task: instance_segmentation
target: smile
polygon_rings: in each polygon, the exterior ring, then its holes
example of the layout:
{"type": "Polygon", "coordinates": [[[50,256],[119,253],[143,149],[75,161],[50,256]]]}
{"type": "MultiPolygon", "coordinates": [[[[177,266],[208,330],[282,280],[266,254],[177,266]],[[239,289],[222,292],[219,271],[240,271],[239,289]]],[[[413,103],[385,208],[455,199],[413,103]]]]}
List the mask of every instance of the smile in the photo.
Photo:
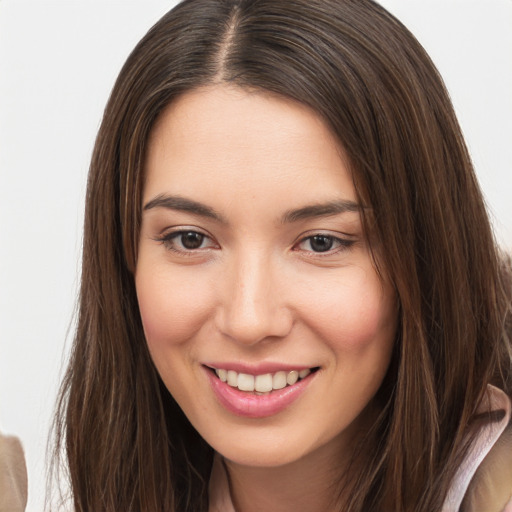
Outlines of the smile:
{"type": "Polygon", "coordinates": [[[245,373],[239,373],[233,370],[219,369],[214,368],[215,373],[220,380],[228,385],[241,391],[250,392],[255,392],[255,394],[267,394],[273,391],[282,389],[295,384],[300,380],[308,376],[311,372],[316,370],[315,368],[311,369],[306,369],[286,371],[278,371],[274,373],[268,373],[257,375],[253,375],[245,373]]]}
{"type": "Polygon", "coordinates": [[[254,375],[250,373],[238,372],[232,369],[220,368],[204,365],[205,373],[210,383],[211,388],[220,405],[232,414],[249,418],[264,418],[280,413],[292,405],[304,393],[307,388],[311,387],[318,374],[319,367],[306,368],[288,368],[271,372],[270,368],[266,368],[267,372],[254,375]]]}

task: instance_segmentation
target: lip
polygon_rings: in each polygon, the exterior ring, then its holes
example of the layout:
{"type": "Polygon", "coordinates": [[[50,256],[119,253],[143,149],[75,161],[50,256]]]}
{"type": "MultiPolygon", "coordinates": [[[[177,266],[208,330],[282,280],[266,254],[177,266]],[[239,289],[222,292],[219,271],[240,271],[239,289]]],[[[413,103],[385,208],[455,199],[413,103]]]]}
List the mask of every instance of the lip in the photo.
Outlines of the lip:
{"type": "Polygon", "coordinates": [[[210,362],[202,364],[211,369],[220,369],[236,371],[238,373],[243,373],[251,375],[262,375],[268,373],[275,373],[279,371],[283,371],[288,372],[294,370],[299,371],[312,368],[312,366],[286,364],[274,362],[269,362],[257,364],[236,363],[230,362],[210,362]]]}
{"type": "MultiPolygon", "coordinates": [[[[212,389],[221,405],[230,412],[238,416],[242,416],[248,418],[263,418],[275,415],[281,412],[297,400],[312,382],[318,372],[311,373],[305,378],[300,380],[292,386],[288,386],[282,389],[273,391],[269,394],[265,395],[257,395],[239,390],[221,381],[206,365],[204,369],[212,389]]],[[[286,371],[288,367],[284,368],[281,364],[277,370],[268,370],[272,366],[264,365],[257,369],[245,367],[245,373],[256,375],[261,373],[273,373],[280,370],[286,371]]],[[[215,368],[232,369],[235,371],[243,372],[244,370],[236,370],[244,366],[239,364],[232,366],[233,365],[221,366],[215,368]]],[[[292,367],[289,369],[303,369],[308,367],[292,367]]]]}

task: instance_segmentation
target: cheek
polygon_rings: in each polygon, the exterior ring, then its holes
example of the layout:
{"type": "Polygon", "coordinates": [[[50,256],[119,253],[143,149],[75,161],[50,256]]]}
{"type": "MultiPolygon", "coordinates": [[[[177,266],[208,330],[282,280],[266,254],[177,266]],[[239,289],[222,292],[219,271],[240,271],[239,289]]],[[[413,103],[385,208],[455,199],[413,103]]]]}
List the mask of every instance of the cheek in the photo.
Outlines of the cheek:
{"type": "Polygon", "coordinates": [[[154,266],[150,271],[146,271],[143,266],[136,274],[136,286],[140,312],[146,338],[150,349],[155,345],[168,344],[174,345],[186,342],[203,326],[210,314],[212,305],[211,288],[200,281],[188,279],[179,272],[172,273],[167,269],[160,272],[154,266]]]}
{"type": "Polygon", "coordinates": [[[344,349],[358,352],[384,344],[388,345],[388,340],[393,340],[395,336],[397,323],[397,310],[395,294],[390,287],[382,283],[378,277],[362,272],[349,277],[338,283],[334,282],[318,290],[316,294],[317,300],[304,306],[304,309],[313,312],[309,316],[310,322],[325,341],[335,349],[344,349]]]}

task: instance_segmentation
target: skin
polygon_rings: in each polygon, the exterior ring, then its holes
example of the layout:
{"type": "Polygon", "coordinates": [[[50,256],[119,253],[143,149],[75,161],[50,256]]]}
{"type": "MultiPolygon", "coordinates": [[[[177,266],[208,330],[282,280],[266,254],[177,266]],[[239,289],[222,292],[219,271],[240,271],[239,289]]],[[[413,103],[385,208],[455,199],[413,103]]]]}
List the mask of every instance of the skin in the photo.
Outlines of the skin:
{"type": "Polygon", "coordinates": [[[322,510],[328,503],[331,482],[337,479],[357,435],[371,421],[372,401],[388,368],[397,325],[397,301],[391,284],[375,270],[362,229],[357,199],[345,153],[326,125],[311,109],[283,97],[217,84],[186,93],[167,108],[152,131],[148,150],[136,284],[141,315],[150,353],[162,379],[195,428],[215,450],[224,456],[231,482],[232,498],[238,510],[322,510]],[[214,362],[254,365],[274,363],[319,369],[298,399],[282,411],[265,418],[248,418],[234,414],[221,405],[212,390],[205,365],[214,362]],[[155,202],[164,195],[193,200],[216,212],[217,218],[155,202]],[[290,211],[341,200],[348,210],[325,214],[290,216],[290,211]],[[201,246],[192,250],[181,233],[193,231],[201,246]],[[323,236],[324,250],[312,239],[313,235],[323,236]]]}

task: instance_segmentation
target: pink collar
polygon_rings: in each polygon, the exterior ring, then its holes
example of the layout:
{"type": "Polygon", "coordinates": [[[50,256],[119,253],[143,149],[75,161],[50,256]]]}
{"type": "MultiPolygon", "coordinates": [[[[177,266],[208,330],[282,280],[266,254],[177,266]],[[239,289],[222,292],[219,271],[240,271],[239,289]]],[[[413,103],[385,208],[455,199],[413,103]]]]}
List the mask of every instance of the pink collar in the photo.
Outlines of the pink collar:
{"type": "Polygon", "coordinates": [[[466,457],[454,477],[453,482],[443,505],[441,512],[458,512],[469,485],[479,466],[501,435],[510,421],[511,415],[511,402],[508,396],[501,390],[491,385],[488,385],[486,394],[477,411],[479,413],[502,410],[505,414],[500,421],[486,424],[482,427],[474,443],[471,447],[466,457]]]}

